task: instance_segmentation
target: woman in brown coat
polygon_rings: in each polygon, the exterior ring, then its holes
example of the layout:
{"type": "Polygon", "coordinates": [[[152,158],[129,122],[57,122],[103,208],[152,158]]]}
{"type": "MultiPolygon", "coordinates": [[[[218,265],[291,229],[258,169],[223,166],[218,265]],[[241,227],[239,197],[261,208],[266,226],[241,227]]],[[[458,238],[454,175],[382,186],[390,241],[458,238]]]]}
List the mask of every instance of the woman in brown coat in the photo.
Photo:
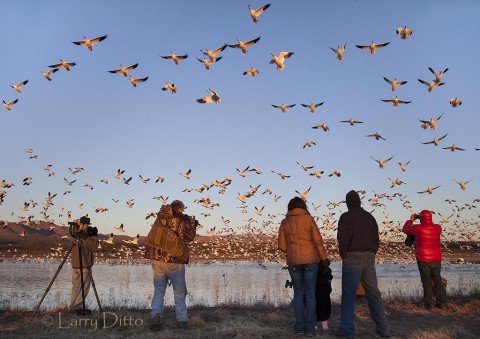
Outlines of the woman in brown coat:
{"type": "Polygon", "coordinates": [[[322,238],[314,220],[308,211],[306,204],[300,197],[295,197],[289,201],[286,218],[282,220],[279,230],[278,241],[278,246],[280,250],[286,253],[288,268],[292,281],[294,292],[294,302],[295,323],[294,327],[295,333],[304,333],[308,336],[315,336],[316,311],[315,292],[317,274],[320,265],[320,270],[324,271],[328,269],[327,257],[322,238]]]}

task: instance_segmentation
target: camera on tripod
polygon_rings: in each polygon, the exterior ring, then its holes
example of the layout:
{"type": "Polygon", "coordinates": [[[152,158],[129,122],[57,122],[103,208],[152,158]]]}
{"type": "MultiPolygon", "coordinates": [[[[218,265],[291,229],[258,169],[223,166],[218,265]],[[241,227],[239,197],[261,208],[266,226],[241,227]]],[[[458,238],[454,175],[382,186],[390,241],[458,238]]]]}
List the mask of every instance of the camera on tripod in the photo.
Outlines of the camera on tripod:
{"type": "Polygon", "coordinates": [[[69,226],[69,233],[72,237],[77,239],[81,238],[85,239],[86,237],[90,237],[95,236],[99,233],[97,227],[88,226],[86,230],[84,230],[82,225],[90,225],[91,223],[90,218],[87,216],[82,216],[79,220],[79,222],[68,222],[69,226]]]}

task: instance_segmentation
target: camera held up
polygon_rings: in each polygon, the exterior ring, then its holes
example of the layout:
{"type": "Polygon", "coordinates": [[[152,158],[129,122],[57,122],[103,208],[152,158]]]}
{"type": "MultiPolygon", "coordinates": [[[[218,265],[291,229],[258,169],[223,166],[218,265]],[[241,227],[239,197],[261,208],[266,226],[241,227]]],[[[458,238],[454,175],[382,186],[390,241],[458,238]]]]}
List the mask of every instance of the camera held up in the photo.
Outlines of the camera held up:
{"type": "Polygon", "coordinates": [[[70,236],[77,239],[80,238],[85,239],[85,238],[94,236],[98,235],[98,231],[97,227],[88,226],[86,229],[87,230],[83,229],[82,225],[90,225],[91,223],[90,218],[87,216],[82,216],[78,222],[68,222],[69,226],[69,232],[70,236]]]}

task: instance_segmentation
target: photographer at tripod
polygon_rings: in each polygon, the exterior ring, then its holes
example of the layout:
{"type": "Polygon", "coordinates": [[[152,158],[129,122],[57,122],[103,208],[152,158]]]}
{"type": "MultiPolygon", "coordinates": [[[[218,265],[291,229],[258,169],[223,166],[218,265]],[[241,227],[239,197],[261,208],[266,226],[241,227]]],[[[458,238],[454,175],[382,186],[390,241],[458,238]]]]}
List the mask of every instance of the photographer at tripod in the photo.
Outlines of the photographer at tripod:
{"type": "Polygon", "coordinates": [[[85,308],[85,298],[88,293],[91,284],[93,288],[100,312],[103,312],[93,278],[91,271],[93,265],[94,259],[93,251],[97,250],[99,242],[97,237],[98,231],[97,227],[90,226],[90,218],[87,216],[82,216],[80,219],[73,222],[69,222],[69,233],[71,237],[75,239],[68,250],[48,286],[40,301],[36,307],[28,323],[32,321],[49,291],[55,280],[69,256],[73,252],[71,260],[73,270],[72,281],[73,284],[71,294],[71,300],[70,309],[76,311],[77,315],[87,315],[92,313],[85,308]]]}
{"type": "Polygon", "coordinates": [[[82,216],[78,221],[71,223],[71,228],[70,235],[76,239],[75,247],[72,251],[71,262],[73,271],[72,274],[72,285],[70,310],[78,310],[82,309],[84,300],[88,294],[92,278],[91,273],[91,268],[94,263],[94,256],[93,252],[98,248],[99,242],[97,235],[99,230],[95,227],[89,226],[91,223],[90,218],[86,216],[82,216]],[[82,290],[82,276],[83,278],[83,293],[82,290]]]}

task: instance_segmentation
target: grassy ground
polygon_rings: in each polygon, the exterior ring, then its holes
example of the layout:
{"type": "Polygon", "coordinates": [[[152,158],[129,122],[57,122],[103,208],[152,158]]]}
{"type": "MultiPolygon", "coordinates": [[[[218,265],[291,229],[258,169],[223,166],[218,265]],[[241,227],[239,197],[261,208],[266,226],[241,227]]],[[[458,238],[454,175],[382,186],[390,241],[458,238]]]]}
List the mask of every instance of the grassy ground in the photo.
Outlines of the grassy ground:
{"type": "MultiPolygon", "coordinates": [[[[214,307],[195,306],[189,309],[189,321],[187,329],[180,329],[176,327],[174,308],[167,308],[163,320],[163,329],[159,332],[151,332],[148,326],[149,310],[127,309],[105,309],[103,314],[96,312],[89,316],[78,316],[57,310],[38,314],[30,324],[26,325],[33,312],[20,310],[0,311],[0,338],[85,338],[89,337],[118,338],[134,337],[155,338],[290,338],[294,336],[293,330],[294,316],[291,307],[276,307],[260,304],[253,306],[244,306],[230,305],[214,307]]],[[[449,309],[428,311],[424,309],[420,300],[385,300],[387,315],[392,331],[392,338],[416,338],[435,339],[458,338],[467,339],[480,338],[480,295],[450,297],[449,309]]],[[[374,324],[370,318],[366,301],[359,301],[356,306],[356,338],[375,338],[374,324]]],[[[333,330],[338,327],[340,308],[340,304],[333,304],[330,326],[333,330]]],[[[326,338],[335,338],[328,332],[321,332],[317,335],[326,338]]]]}

